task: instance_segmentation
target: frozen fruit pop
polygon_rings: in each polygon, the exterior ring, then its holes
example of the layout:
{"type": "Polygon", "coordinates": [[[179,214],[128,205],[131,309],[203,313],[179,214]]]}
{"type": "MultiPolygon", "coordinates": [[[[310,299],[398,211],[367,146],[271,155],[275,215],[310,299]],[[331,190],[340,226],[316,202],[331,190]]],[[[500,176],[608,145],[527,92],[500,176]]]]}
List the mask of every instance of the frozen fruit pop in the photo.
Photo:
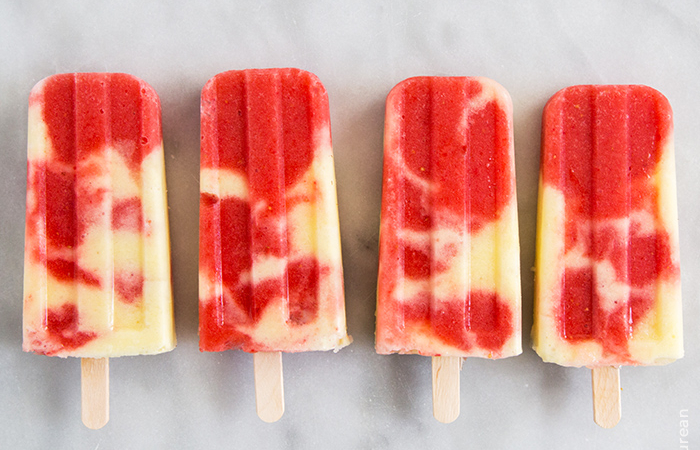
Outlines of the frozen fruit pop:
{"type": "Polygon", "coordinates": [[[339,349],[349,343],[345,322],[342,265],[328,103],[324,87],[313,74],[297,69],[257,69],[221,73],[210,79],[202,91],[201,128],[200,265],[199,269],[200,303],[200,350],[207,351],[238,349],[255,353],[256,366],[264,357],[283,352],[339,349]]]}
{"type": "Polygon", "coordinates": [[[536,314],[532,333],[534,348],[543,360],[566,366],[601,368],[608,366],[665,364],[683,356],[679,261],[672,114],[669,103],[658,91],[645,86],[573,86],[560,91],[551,98],[544,110],[539,202],[536,278],[536,314]]]}
{"type": "MultiPolygon", "coordinates": [[[[414,353],[436,357],[453,357],[452,367],[458,367],[462,357],[502,358],[519,354],[521,350],[521,324],[519,253],[511,102],[508,94],[499,84],[484,78],[448,77],[419,77],[406,80],[396,86],[387,97],[377,312],[376,349],[379,354],[414,353]]],[[[434,373],[440,360],[433,360],[434,373]]]]}
{"type": "Polygon", "coordinates": [[[153,89],[144,82],[128,74],[78,73],[51,76],[39,82],[31,92],[29,102],[27,206],[26,222],[23,333],[23,350],[53,356],[83,358],[83,368],[89,371],[92,364],[106,368],[106,358],[126,355],[151,354],[168,351],[175,347],[171,288],[169,246],[159,100],[153,89]]]}

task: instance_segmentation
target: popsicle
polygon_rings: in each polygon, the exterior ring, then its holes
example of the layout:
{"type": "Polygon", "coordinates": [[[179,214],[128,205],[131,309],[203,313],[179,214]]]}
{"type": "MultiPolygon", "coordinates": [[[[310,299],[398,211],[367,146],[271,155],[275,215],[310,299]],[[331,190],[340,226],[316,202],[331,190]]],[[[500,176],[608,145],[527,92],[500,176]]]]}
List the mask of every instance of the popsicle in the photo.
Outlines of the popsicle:
{"type": "Polygon", "coordinates": [[[263,420],[275,421],[284,413],[280,353],[339,349],[350,342],[345,323],[343,276],[327,92],[316,76],[308,72],[288,68],[233,71],[221,73],[209,80],[202,92],[201,115],[200,230],[199,296],[200,300],[200,351],[238,349],[254,353],[258,413],[263,420]],[[262,385],[262,379],[275,380],[269,387],[262,385]]]}
{"type": "Polygon", "coordinates": [[[439,421],[450,422],[459,415],[459,370],[464,357],[502,358],[521,354],[521,304],[518,231],[511,100],[506,90],[493,81],[485,78],[451,77],[418,77],[405,80],[394,87],[387,98],[384,143],[384,167],[380,235],[376,341],[376,350],[379,354],[414,353],[433,357],[433,392],[434,414],[439,421]]]}
{"type": "Polygon", "coordinates": [[[536,275],[535,320],[532,332],[534,348],[544,361],[575,367],[586,366],[593,368],[594,389],[603,373],[608,375],[610,383],[607,414],[595,407],[596,422],[605,427],[614,426],[620,418],[618,365],[664,365],[683,356],[679,259],[672,114],[670,105],[662,94],[647,86],[573,86],[560,91],[551,98],[544,109],[539,199],[536,275]]]}
{"type": "Polygon", "coordinates": [[[57,74],[42,80],[32,89],[29,101],[27,204],[26,222],[23,331],[23,350],[51,356],[83,358],[83,420],[90,428],[99,428],[108,421],[108,358],[126,355],[151,354],[169,351],[175,347],[170,271],[169,244],[159,100],[154,90],[144,82],[128,74],[92,73],[57,74]],[[89,386],[100,386],[97,392],[89,386]]]}

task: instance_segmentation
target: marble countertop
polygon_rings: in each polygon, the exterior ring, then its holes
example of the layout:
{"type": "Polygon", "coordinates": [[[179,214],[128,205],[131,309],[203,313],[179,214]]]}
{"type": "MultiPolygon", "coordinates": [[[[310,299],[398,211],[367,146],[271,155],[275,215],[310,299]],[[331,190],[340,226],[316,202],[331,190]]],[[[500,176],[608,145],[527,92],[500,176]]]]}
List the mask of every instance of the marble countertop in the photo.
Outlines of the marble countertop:
{"type": "Polygon", "coordinates": [[[227,1],[130,1],[109,3],[32,1],[0,3],[0,185],[2,190],[0,340],[0,448],[126,449],[159,448],[353,449],[486,448],[503,449],[682,448],[682,440],[700,444],[700,348],[700,235],[698,106],[700,102],[700,4],[686,1],[659,1],[403,2],[370,0],[341,2],[227,1]],[[130,72],[151,84],[162,98],[178,348],[167,355],[119,358],[111,361],[111,419],[105,428],[92,432],[80,423],[80,367],[78,360],[45,357],[21,352],[22,276],[28,92],[35,83],[50,74],[77,71],[130,72]],[[622,420],[614,430],[603,430],[592,422],[590,371],[544,364],[530,348],[533,301],[533,275],[541,113],[547,98],[569,84],[647,84],[667,95],[674,109],[686,347],[686,358],[665,367],[622,368],[622,420]],[[280,421],[267,425],[255,415],[252,356],[243,352],[199,353],[197,338],[197,266],[199,147],[199,94],[204,83],[218,72],[233,69],[288,66],[303,68],[319,76],[329,93],[338,190],[346,290],[347,324],[355,343],[337,353],[284,354],[286,412],[280,421]],[[373,349],[384,108],[386,93],[402,79],[418,75],[478,75],[495,79],[510,92],[514,105],[516,167],[521,248],[524,354],[500,361],[468,359],[462,371],[461,416],[448,426],[432,418],[430,359],[418,356],[379,356],[373,349]]]}

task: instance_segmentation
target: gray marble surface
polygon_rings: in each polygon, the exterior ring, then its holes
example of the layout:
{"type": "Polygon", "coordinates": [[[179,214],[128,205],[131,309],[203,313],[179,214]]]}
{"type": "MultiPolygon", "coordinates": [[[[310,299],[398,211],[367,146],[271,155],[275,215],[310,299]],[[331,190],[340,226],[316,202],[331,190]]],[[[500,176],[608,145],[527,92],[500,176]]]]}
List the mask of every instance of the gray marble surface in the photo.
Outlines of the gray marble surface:
{"type": "Polygon", "coordinates": [[[685,438],[692,448],[700,444],[700,282],[699,127],[700,81],[700,3],[688,1],[393,2],[376,0],[336,2],[123,1],[111,3],[7,0],[0,3],[0,188],[2,192],[0,338],[0,448],[131,449],[211,448],[304,449],[534,448],[605,449],[680,448],[685,438]],[[149,82],[161,96],[168,180],[178,349],[166,355],[114,359],[111,365],[111,420],[105,428],[91,432],[80,423],[79,362],[22,353],[21,340],[23,227],[26,166],[27,95],[34,83],[50,74],[75,71],[114,71],[131,73],[149,82]],[[686,358],[666,367],[622,368],[623,419],[614,430],[604,430],[593,424],[589,371],[544,364],[530,348],[529,329],[532,322],[534,243],[541,112],[547,98],[562,87],[586,83],[641,83],[657,88],[670,99],[675,116],[686,350],[686,358]],[[199,92],[208,78],[226,69],[294,66],[317,73],[329,92],[337,173],[346,286],[348,327],[356,342],[339,352],[284,355],[287,412],[279,422],[266,425],[255,415],[252,356],[241,352],[201,354],[197,342],[197,237],[199,134],[199,92]],[[439,424],[431,415],[430,359],[418,356],[378,356],[373,347],[384,98],[394,84],[413,75],[481,75],[499,81],[513,97],[520,229],[525,353],[504,361],[467,360],[462,371],[461,417],[450,425],[439,424]],[[680,414],[686,410],[689,417],[688,436],[684,438],[680,414]]]}

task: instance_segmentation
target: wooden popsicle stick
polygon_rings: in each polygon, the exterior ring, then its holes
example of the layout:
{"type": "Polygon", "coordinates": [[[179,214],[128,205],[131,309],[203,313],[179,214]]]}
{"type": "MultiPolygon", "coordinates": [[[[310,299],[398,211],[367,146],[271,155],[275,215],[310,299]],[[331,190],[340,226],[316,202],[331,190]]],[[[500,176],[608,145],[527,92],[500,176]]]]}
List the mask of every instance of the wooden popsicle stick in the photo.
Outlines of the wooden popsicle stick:
{"type": "Polygon", "coordinates": [[[109,421],[109,358],[81,358],[81,397],[82,419],[84,425],[91,429],[100,429],[109,421]]]}
{"type": "Polygon", "coordinates": [[[595,423],[604,428],[613,428],[619,421],[621,417],[621,397],[620,384],[619,367],[608,366],[610,367],[602,367],[592,368],[592,384],[593,396],[594,418],[595,423]]]}
{"type": "Polygon", "coordinates": [[[441,356],[437,357],[432,357],[432,375],[433,397],[433,414],[436,419],[443,423],[450,423],[457,419],[460,413],[460,372],[463,360],[461,357],[447,356],[441,356]]]}
{"type": "Polygon", "coordinates": [[[254,369],[256,404],[257,415],[264,421],[270,423],[274,422],[280,419],[284,412],[284,401],[282,352],[259,352],[254,354],[254,369]]]}

